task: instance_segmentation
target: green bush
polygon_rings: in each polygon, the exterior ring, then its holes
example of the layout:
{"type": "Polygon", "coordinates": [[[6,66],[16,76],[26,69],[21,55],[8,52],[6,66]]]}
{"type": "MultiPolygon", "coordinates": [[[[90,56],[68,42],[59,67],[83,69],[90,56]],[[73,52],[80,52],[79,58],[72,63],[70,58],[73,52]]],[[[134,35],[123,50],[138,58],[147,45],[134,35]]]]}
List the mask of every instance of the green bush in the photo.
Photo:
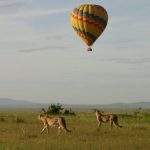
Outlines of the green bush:
{"type": "Polygon", "coordinates": [[[75,115],[75,111],[74,113],[71,108],[69,109],[65,109],[64,113],[62,114],[67,115],[75,115]]]}
{"type": "Polygon", "coordinates": [[[42,108],[41,113],[44,114],[53,114],[54,115],[61,114],[61,110],[65,109],[61,107],[63,106],[59,104],[51,104],[46,111],[44,108],[42,108]]]}
{"type": "Polygon", "coordinates": [[[15,122],[18,123],[24,123],[24,120],[20,117],[17,116],[15,122]]]}
{"type": "Polygon", "coordinates": [[[2,115],[0,117],[0,122],[5,122],[6,121],[2,115]]]}

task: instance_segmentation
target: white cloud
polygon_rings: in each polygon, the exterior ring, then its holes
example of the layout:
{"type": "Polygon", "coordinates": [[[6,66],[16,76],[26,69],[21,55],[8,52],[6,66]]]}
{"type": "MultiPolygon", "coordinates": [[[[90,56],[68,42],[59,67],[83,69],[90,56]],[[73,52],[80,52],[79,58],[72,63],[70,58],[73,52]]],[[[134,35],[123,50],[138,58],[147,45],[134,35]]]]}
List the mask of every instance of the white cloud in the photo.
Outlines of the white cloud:
{"type": "Polygon", "coordinates": [[[21,19],[31,17],[38,17],[50,15],[56,14],[63,13],[70,11],[70,9],[63,8],[61,9],[50,9],[46,10],[44,9],[40,10],[26,11],[19,11],[13,14],[9,14],[5,15],[4,14],[0,15],[0,19],[7,19],[5,18],[12,19],[21,19]]]}
{"type": "Polygon", "coordinates": [[[0,0],[0,7],[9,7],[14,6],[20,4],[24,2],[23,0],[0,0]]]}
{"type": "MultiPolygon", "coordinates": [[[[0,40],[1,38],[0,45],[0,50],[1,52],[5,51],[6,52],[11,50],[11,51],[15,50],[22,49],[23,46],[26,46],[26,48],[32,49],[32,47],[49,47],[50,45],[49,38],[51,38],[51,42],[55,37],[55,40],[60,38],[61,40],[64,35],[64,34],[68,34],[66,32],[62,31],[62,29],[56,31],[52,31],[50,32],[46,30],[47,31],[40,30],[37,28],[36,28],[30,24],[28,18],[33,17],[40,17],[48,15],[52,15],[60,13],[64,13],[70,10],[68,9],[63,8],[61,9],[43,9],[37,10],[23,11],[22,9],[16,12],[11,13],[13,14],[4,13],[0,14],[0,40]]],[[[11,5],[9,2],[8,4],[11,5]]],[[[16,1],[15,5],[17,3],[16,1]]],[[[6,6],[7,3],[5,3],[6,6]]]]}
{"type": "Polygon", "coordinates": [[[38,51],[42,48],[47,49],[52,49],[68,48],[64,45],[65,44],[60,42],[60,48],[59,46],[55,47],[56,42],[55,41],[59,40],[63,41],[68,33],[67,31],[62,31],[62,29],[59,29],[56,31],[51,32],[46,30],[47,31],[42,31],[32,27],[30,27],[30,25],[22,21],[18,20],[16,20],[2,19],[0,22],[0,40],[1,38],[0,45],[0,51],[1,53],[5,52],[6,53],[11,51],[12,52],[21,51],[26,52],[33,51],[38,51]]]}

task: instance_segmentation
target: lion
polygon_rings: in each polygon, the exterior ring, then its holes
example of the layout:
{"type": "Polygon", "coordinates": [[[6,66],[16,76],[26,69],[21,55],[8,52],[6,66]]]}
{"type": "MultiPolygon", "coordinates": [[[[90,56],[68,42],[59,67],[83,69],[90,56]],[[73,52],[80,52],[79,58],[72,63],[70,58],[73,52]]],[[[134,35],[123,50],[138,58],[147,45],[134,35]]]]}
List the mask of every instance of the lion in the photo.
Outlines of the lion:
{"type": "Polygon", "coordinates": [[[48,115],[42,114],[41,113],[38,117],[38,119],[42,121],[44,125],[43,129],[41,131],[41,135],[47,128],[47,134],[49,134],[49,126],[54,126],[58,127],[58,134],[60,134],[62,130],[66,132],[64,133],[69,132],[71,132],[71,130],[67,129],[66,124],[66,122],[64,118],[62,117],[58,117],[60,116],[53,117],[48,115]]]}
{"type": "Polygon", "coordinates": [[[96,110],[96,116],[98,123],[98,127],[100,127],[102,122],[105,123],[110,122],[110,128],[114,127],[113,126],[113,123],[115,127],[118,128],[122,128],[122,126],[118,124],[118,116],[115,114],[107,114],[105,115],[101,113],[104,113],[99,111],[99,110],[96,110]]]}

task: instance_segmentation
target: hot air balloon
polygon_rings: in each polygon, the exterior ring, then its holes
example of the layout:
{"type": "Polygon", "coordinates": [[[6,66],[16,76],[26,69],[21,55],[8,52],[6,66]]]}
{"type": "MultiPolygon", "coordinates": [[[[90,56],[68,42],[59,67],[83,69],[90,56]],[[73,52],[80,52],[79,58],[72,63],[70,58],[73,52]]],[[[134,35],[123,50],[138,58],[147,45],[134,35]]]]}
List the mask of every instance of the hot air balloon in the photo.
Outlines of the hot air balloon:
{"type": "Polygon", "coordinates": [[[106,27],[108,20],[108,16],[107,12],[103,7],[99,5],[89,4],[84,4],[77,7],[72,11],[71,16],[71,23],[73,27],[76,32],[85,43],[89,46],[87,50],[90,51],[92,51],[92,49],[91,47],[93,44],[103,32],[106,27]]]}

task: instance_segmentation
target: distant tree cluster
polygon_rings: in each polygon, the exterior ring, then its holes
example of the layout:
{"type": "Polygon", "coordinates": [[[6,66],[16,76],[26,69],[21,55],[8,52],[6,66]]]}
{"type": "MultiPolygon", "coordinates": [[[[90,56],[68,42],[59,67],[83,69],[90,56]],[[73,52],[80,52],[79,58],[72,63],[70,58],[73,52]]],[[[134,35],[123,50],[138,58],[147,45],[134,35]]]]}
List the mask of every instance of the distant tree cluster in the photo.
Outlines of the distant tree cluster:
{"type": "Polygon", "coordinates": [[[75,111],[74,113],[71,108],[69,109],[65,109],[61,106],[63,105],[57,104],[51,104],[47,109],[47,110],[44,108],[42,108],[41,113],[43,114],[56,115],[60,114],[67,115],[75,115],[75,111]]]}
{"type": "Polygon", "coordinates": [[[5,122],[5,120],[3,115],[0,115],[0,122],[5,122]]]}

